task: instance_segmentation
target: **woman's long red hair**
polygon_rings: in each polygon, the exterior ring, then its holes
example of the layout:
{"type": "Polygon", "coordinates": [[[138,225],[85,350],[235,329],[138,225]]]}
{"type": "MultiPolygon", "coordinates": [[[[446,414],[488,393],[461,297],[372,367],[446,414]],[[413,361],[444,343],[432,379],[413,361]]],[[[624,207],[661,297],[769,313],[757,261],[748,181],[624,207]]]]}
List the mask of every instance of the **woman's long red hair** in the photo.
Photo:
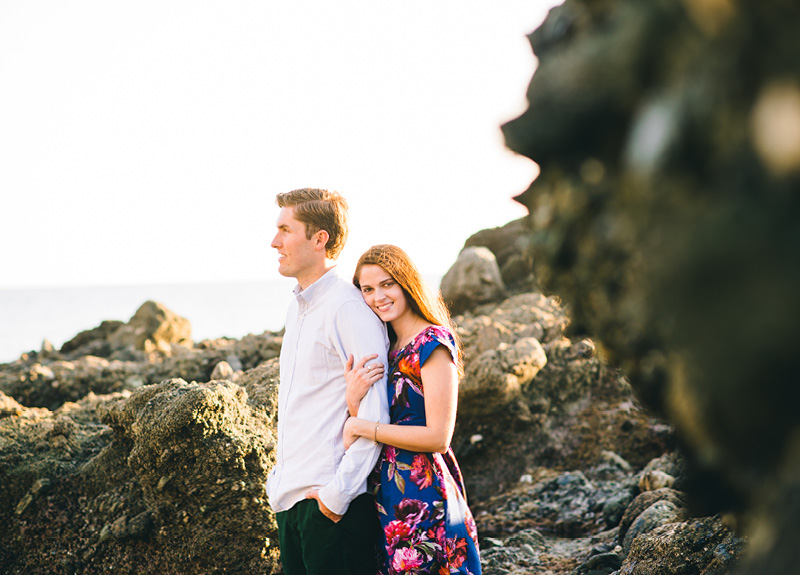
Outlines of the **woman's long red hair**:
{"type": "MultiPolygon", "coordinates": [[[[415,313],[430,323],[448,328],[455,338],[457,351],[457,365],[459,374],[463,375],[461,347],[455,328],[452,324],[449,312],[439,292],[433,293],[426,285],[419,271],[408,255],[401,248],[388,244],[374,245],[366,251],[359,259],[353,277],[353,284],[360,289],[360,278],[361,268],[365,265],[378,265],[388,273],[400,286],[405,294],[408,305],[415,313]]],[[[388,325],[390,341],[396,341],[396,335],[390,325],[388,325]]]]}

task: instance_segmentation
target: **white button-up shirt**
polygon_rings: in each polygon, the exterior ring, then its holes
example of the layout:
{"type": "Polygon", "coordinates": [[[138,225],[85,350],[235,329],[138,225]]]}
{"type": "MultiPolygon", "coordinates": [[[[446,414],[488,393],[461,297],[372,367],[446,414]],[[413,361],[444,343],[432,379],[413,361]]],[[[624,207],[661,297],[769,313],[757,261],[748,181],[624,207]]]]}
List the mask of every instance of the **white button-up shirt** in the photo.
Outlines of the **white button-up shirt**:
{"type": "MultiPolygon", "coordinates": [[[[277,461],[268,479],[267,490],[271,507],[276,512],[291,509],[310,490],[318,487],[321,500],[334,514],[344,514],[353,498],[367,491],[367,478],[376,463],[381,447],[368,438],[359,438],[348,450],[344,450],[342,432],[348,416],[345,394],[344,366],[350,354],[357,361],[365,355],[378,354],[377,361],[387,366],[388,339],[385,326],[364,302],[360,292],[353,284],[340,277],[333,268],[304,290],[295,286],[295,300],[290,304],[280,356],[277,461]]],[[[389,422],[386,377],[373,385],[360,404],[358,416],[371,421],[389,422]]]]}

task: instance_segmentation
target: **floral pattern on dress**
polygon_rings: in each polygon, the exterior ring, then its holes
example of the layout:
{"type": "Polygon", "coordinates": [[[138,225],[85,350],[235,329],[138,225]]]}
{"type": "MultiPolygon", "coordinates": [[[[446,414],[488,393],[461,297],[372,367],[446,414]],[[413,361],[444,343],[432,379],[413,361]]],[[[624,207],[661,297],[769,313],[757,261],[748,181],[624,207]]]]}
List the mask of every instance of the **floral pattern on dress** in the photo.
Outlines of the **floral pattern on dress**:
{"type": "MultiPolygon", "coordinates": [[[[445,454],[413,452],[386,445],[383,450],[372,478],[376,504],[385,535],[385,562],[381,570],[381,575],[422,574],[448,575],[452,574],[481,575],[476,525],[467,504],[462,475],[451,448],[445,454]]],[[[430,326],[418,335],[408,345],[389,356],[389,389],[391,423],[402,425],[425,425],[424,389],[421,378],[421,368],[434,349],[441,345],[450,351],[453,361],[457,360],[457,349],[451,332],[442,326],[430,326]]]]}

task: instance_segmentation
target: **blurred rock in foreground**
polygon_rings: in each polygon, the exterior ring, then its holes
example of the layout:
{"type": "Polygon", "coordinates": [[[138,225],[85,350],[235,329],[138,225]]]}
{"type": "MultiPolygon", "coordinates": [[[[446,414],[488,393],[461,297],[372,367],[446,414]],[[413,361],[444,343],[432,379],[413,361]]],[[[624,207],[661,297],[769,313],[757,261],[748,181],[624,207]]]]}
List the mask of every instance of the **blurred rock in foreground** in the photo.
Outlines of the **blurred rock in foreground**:
{"type": "MultiPolygon", "coordinates": [[[[540,63],[528,90],[529,110],[503,127],[508,146],[540,164],[541,175],[518,199],[528,206],[535,277],[548,293],[558,293],[570,307],[575,330],[595,337],[612,363],[621,367],[642,400],[669,419],[690,455],[692,509],[706,513],[735,511],[741,531],[753,539],[744,573],[794,573],[800,563],[800,507],[800,389],[797,385],[796,325],[800,314],[800,68],[796,28],[800,7],[796,2],[763,2],[674,0],[593,2],[566,0],[529,39],[540,63]]],[[[640,557],[664,548],[663,540],[673,529],[631,548],[640,557]]],[[[660,571],[622,565],[621,574],[677,572],[663,565],[660,571]]],[[[705,523],[697,529],[717,529],[705,523]]]]}

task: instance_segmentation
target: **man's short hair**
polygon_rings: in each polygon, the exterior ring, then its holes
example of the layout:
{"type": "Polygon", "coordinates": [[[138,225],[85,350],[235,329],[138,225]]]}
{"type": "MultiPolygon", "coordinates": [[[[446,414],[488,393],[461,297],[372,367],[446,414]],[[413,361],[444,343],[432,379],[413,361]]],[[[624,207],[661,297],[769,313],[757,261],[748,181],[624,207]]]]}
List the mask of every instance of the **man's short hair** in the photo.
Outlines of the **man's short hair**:
{"type": "Polygon", "coordinates": [[[294,217],[305,225],[307,239],[311,238],[313,234],[324,229],[330,235],[325,247],[327,258],[336,259],[344,246],[348,235],[348,206],[346,200],[338,192],[323,189],[309,188],[303,188],[276,195],[277,205],[282,208],[287,207],[294,207],[294,217]]]}

